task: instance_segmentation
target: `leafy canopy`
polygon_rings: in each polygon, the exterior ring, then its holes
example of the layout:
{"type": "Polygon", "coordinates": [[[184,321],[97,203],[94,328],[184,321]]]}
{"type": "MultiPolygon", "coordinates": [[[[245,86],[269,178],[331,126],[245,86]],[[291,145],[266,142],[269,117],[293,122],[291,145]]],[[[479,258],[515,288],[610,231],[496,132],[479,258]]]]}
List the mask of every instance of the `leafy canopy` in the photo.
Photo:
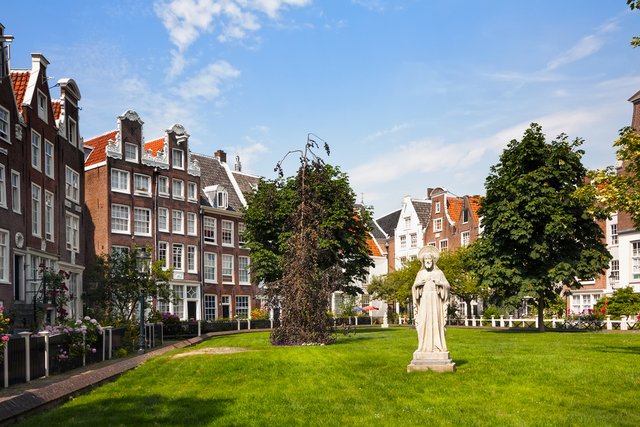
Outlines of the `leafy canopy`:
{"type": "Polygon", "coordinates": [[[446,252],[442,252],[437,264],[438,264],[451,286],[451,293],[467,304],[467,313],[471,313],[471,302],[479,297],[487,298],[488,294],[488,288],[480,282],[478,277],[473,270],[472,263],[472,246],[468,247],[461,247],[454,251],[446,252]]]}
{"type": "Polygon", "coordinates": [[[629,316],[640,315],[640,294],[634,293],[633,287],[626,287],[624,288],[616,289],[611,296],[599,299],[594,308],[598,310],[606,309],[606,314],[610,315],[614,319],[620,319],[622,315],[629,316]]]}
{"type": "Polygon", "coordinates": [[[553,141],[547,142],[540,126],[534,123],[525,132],[521,141],[512,140],[502,154],[499,163],[493,166],[485,184],[486,194],[479,212],[483,219],[484,231],[476,243],[474,250],[474,267],[482,283],[506,297],[526,293],[538,300],[539,318],[543,313],[545,300],[553,300],[564,285],[570,288],[580,288],[579,279],[593,279],[607,268],[610,257],[603,240],[603,233],[591,215],[595,201],[593,196],[577,190],[586,185],[584,179],[587,171],[582,164],[583,151],[579,149],[582,140],[569,141],[564,133],[553,141]]]}
{"type": "Polygon", "coordinates": [[[399,269],[382,276],[377,276],[372,279],[367,288],[368,293],[372,295],[375,299],[379,299],[389,301],[397,301],[403,304],[407,303],[411,297],[411,289],[417,274],[420,268],[420,260],[414,259],[406,263],[399,269]]]}

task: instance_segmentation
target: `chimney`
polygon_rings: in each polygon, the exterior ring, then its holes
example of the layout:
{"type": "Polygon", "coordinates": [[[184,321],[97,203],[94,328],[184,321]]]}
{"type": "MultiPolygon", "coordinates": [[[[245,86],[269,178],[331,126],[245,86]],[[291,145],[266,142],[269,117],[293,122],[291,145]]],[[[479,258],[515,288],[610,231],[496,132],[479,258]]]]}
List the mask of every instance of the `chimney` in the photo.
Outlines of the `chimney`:
{"type": "Polygon", "coordinates": [[[431,194],[434,189],[432,188],[427,188],[426,195],[426,199],[430,199],[431,198],[431,194]]]}
{"type": "Polygon", "coordinates": [[[235,171],[240,172],[241,172],[242,168],[239,155],[236,155],[235,159],[236,161],[234,168],[235,171]]]}
{"type": "Polygon", "coordinates": [[[0,79],[5,77],[9,75],[10,71],[10,43],[13,41],[14,37],[9,35],[5,35],[4,32],[5,27],[0,23],[0,46],[1,50],[0,55],[0,79]]]}
{"type": "Polygon", "coordinates": [[[633,113],[632,117],[631,126],[635,131],[640,132],[640,91],[636,92],[633,96],[627,100],[633,104],[633,113]]]}
{"type": "Polygon", "coordinates": [[[226,153],[222,150],[217,150],[214,155],[215,158],[217,159],[222,163],[226,163],[226,153]]]}

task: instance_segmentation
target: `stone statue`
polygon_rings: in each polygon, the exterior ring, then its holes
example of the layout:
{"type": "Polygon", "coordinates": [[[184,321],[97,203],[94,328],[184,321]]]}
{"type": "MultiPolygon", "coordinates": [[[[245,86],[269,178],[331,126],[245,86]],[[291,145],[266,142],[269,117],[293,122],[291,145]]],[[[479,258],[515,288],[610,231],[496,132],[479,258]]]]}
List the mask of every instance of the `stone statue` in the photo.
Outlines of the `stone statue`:
{"type": "Polygon", "coordinates": [[[449,297],[450,286],[443,273],[436,265],[440,253],[434,246],[426,246],[419,251],[418,258],[421,262],[421,268],[417,275],[412,288],[416,330],[418,335],[418,347],[414,354],[414,358],[407,368],[408,372],[429,370],[445,372],[451,372],[455,371],[455,365],[450,358],[445,339],[446,307],[449,297]]]}

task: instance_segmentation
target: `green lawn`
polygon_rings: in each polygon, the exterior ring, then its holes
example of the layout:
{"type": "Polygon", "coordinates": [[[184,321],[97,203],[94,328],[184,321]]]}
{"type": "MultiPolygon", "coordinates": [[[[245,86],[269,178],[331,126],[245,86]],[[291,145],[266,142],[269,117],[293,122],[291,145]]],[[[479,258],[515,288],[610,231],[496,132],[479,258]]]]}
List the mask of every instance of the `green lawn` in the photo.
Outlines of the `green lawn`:
{"type": "Polygon", "coordinates": [[[412,329],[392,328],[360,330],[353,336],[340,336],[336,345],[309,347],[271,347],[267,332],[221,337],[155,359],[92,392],[38,417],[27,419],[23,425],[161,425],[184,426],[209,425],[303,425],[392,426],[433,425],[480,426],[513,425],[567,426],[640,425],[640,334],[517,332],[449,328],[447,334],[448,345],[458,369],[456,373],[405,373],[418,341],[412,329]],[[252,351],[233,354],[202,355],[174,358],[170,355],[210,347],[241,347],[252,351]]]}

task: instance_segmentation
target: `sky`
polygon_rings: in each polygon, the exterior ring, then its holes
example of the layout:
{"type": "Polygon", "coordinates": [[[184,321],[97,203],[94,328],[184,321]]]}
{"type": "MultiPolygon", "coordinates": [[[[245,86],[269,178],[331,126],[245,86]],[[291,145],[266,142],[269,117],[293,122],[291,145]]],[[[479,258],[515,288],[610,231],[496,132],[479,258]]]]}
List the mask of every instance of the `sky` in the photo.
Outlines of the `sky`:
{"type": "MultiPolygon", "coordinates": [[[[539,123],[550,141],[561,133],[584,139],[584,165],[596,169],[615,163],[613,144],[621,128],[630,124],[632,107],[626,100],[640,89],[640,51],[628,45],[633,35],[640,34],[640,11],[630,11],[624,0],[535,0],[481,0],[469,2],[442,0],[60,0],[52,1],[4,0],[0,21],[15,39],[11,46],[11,68],[30,68],[30,53],[41,52],[50,62],[48,72],[52,86],[61,78],[74,78],[82,92],[80,131],[85,140],[115,129],[118,115],[134,109],[143,119],[145,140],[156,139],[177,122],[189,131],[191,151],[212,155],[218,148],[226,151],[231,165],[239,155],[243,171],[275,179],[274,165],[290,150],[302,149],[310,133],[330,146],[331,154],[323,158],[347,173],[358,200],[373,207],[375,218],[399,209],[405,195],[424,199],[427,188],[441,186],[456,195],[484,194],[484,181],[510,139],[519,139],[531,122],[539,123]]],[[[294,174],[299,162],[290,157],[284,163],[285,174],[294,174]]],[[[55,87],[51,96],[60,96],[55,87]]]]}

